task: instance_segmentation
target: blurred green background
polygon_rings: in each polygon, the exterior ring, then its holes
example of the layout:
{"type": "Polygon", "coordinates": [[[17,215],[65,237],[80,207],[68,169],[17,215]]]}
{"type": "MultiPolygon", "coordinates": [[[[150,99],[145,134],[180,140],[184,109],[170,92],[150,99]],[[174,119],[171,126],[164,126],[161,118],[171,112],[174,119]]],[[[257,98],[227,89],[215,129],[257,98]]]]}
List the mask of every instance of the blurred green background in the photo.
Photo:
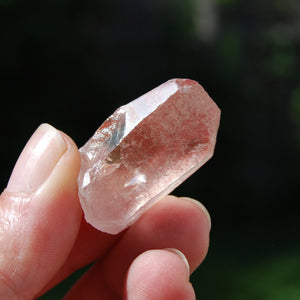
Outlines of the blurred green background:
{"type": "MultiPolygon", "coordinates": [[[[169,79],[176,77],[190,78],[200,82],[222,110],[222,117],[215,154],[211,160],[173,193],[193,197],[206,205],[212,217],[211,246],[207,258],[191,278],[199,299],[300,299],[300,229],[298,201],[299,197],[300,109],[300,0],[135,0],[131,1],[77,0],[0,0],[0,9],[1,137],[0,176],[2,190],[5,186],[16,159],[27,140],[40,123],[47,122],[64,131],[80,146],[91,136],[94,131],[115,109],[169,79]]],[[[60,299],[76,278],[77,274],[40,299],[60,299]]]]}

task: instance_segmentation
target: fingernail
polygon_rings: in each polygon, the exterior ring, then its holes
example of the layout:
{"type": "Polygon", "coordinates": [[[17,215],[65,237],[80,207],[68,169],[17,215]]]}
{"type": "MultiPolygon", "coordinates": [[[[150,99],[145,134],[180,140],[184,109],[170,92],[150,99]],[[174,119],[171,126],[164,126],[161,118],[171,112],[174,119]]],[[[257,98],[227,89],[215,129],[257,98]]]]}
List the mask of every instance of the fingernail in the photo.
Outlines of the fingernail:
{"type": "Polygon", "coordinates": [[[51,173],[58,161],[67,149],[67,146],[61,134],[53,127],[48,124],[41,124],[34,133],[27,143],[20,156],[15,166],[7,186],[7,192],[18,193],[25,193],[30,194],[36,191],[46,180],[51,173]]]}
{"type": "Polygon", "coordinates": [[[170,251],[171,252],[177,255],[182,259],[185,264],[187,268],[187,271],[188,277],[189,279],[190,271],[190,267],[188,261],[186,257],[182,252],[177,249],[173,248],[165,248],[164,250],[170,251]]]}

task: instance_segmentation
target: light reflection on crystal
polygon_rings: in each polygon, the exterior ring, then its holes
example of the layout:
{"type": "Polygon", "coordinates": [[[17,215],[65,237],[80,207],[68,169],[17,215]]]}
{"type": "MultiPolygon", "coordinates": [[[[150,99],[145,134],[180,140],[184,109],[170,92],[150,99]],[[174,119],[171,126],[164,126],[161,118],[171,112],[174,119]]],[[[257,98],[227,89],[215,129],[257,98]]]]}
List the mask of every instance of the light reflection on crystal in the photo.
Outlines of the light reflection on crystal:
{"type": "Polygon", "coordinates": [[[145,174],[140,173],[137,171],[135,171],[135,175],[131,180],[126,183],[125,183],[124,187],[131,186],[133,186],[138,185],[142,183],[146,183],[147,182],[145,174]]]}
{"type": "Polygon", "coordinates": [[[86,187],[89,183],[90,185],[90,180],[91,182],[90,177],[90,175],[87,171],[84,175],[82,184],[82,188],[86,187]]]}

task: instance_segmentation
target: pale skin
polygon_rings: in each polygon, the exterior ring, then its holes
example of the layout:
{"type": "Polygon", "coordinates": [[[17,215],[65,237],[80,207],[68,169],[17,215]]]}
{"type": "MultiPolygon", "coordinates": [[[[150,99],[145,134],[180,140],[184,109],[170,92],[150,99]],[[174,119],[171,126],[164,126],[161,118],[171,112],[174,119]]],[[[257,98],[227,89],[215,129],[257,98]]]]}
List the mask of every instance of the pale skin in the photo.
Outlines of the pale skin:
{"type": "Polygon", "coordinates": [[[64,299],[91,299],[182,300],[195,299],[194,289],[189,281],[189,276],[202,262],[207,252],[209,243],[210,220],[207,210],[198,202],[192,199],[169,196],[162,199],[153,206],[131,227],[117,235],[111,235],[98,231],[85,222],[77,194],[77,177],[80,166],[80,157],[77,147],[70,137],[48,125],[41,125],[28,142],[19,158],[6,188],[0,197],[0,299],[33,299],[39,297],[78,269],[91,263],[95,262],[80,280],[73,286],[64,299]]]}

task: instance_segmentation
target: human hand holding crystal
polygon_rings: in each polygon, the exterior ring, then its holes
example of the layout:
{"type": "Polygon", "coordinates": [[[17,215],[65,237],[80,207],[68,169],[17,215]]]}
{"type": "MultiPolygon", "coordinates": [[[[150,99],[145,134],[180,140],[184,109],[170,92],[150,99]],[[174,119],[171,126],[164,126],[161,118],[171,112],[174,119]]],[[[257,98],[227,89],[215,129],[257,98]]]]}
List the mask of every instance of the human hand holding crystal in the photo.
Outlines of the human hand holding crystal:
{"type": "Polygon", "coordinates": [[[96,230],[83,219],[77,192],[77,178],[80,166],[80,155],[74,142],[65,134],[44,123],[37,130],[27,144],[17,162],[7,187],[0,197],[0,299],[33,299],[43,294],[78,269],[93,262],[94,264],[66,295],[65,299],[157,299],[195,299],[193,288],[189,281],[189,276],[199,265],[206,255],[209,242],[210,218],[205,208],[198,202],[191,199],[168,196],[160,200],[147,211],[132,225],[126,230],[116,235],[112,235],[96,230]]]}

